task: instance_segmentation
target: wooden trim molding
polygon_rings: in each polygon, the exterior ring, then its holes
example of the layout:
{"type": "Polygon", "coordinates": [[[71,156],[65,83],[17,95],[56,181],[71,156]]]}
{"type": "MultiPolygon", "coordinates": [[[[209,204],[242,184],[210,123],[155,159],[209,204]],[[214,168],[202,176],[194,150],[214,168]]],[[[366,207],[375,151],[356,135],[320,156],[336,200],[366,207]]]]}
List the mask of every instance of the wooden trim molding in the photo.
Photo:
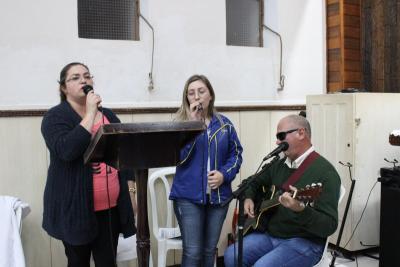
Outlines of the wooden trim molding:
{"type": "MultiPolygon", "coordinates": [[[[229,106],[217,107],[217,110],[221,112],[226,112],[249,111],[299,111],[307,109],[305,105],[274,105],[252,106],[229,106]]],[[[178,108],[174,107],[166,107],[162,108],[158,107],[150,107],[146,108],[111,108],[117,114],[149,114],[153,113],[157,114],[164,113],[175,113],[178,108]]],[[[0,110],[0,117],[39,117],[44,115],[47,109],[28,109],[24,110],[0,110]]]]}

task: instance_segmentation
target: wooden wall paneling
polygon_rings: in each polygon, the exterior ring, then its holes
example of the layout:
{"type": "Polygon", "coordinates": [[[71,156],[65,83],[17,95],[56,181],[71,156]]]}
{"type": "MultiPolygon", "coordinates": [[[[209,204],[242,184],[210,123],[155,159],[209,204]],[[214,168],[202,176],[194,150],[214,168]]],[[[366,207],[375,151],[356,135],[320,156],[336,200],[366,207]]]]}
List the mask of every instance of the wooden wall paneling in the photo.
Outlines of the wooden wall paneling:
{"type": "Polygon", "coordinates": [[[347,38],[354,38],[359,39],[360,37],[360,28],[348,26],[344,26],[344,37],[347,38]]]}
{"type": "Polygon", "coordinates": [[[357,88],[357,87],[359,84],[358,80],[357,82],[345,82],[344,85],[345,88],[357,88]]]}
{"type": "Polygon", "coordinates": [[[342,85],[342,83],[340,82],[328,82],[328,88],[330,88],[330,92],[334,92],[339,91],[343,88],[342,85]]]}
{"type": "Polygon", "coordinates": [[[340,70],[340,63],[337,61],[331,61],[329,62],[328,63],[328,68],[332,71],[334,71],[339,72],[340,70]]]}
{"type": "Polygon", "coordinates": [[[344,0],[344,2],[343,0],[344,4],[352,4],[357,5],[355,4],[360,4],[360,0],[344,0]]]}
{"type": "Polygon", "coordinates": [[[384,74],[385,70],[384,61],[385,58],[384,53],[385,41],[384,8],[384,1],[370,0],[363,0],[361,6],[362,13],[361,20],[362,25],[361,38],[362,61],[363,85],[367,91],[378,92],[384,92],[384,74]]]}
{"type": "MultiPolygon", "coordinates": [[[[5,112],[5,117],[0,117],[0,146],[3,150],[0,154],[0,163],[3,173],[0,183],[0,194],[13,195],[19,197],[31,205],[32,212],[23,221],[22,239],[27,266],[59,267],[66,266],[66,259],[62,243],[58,240],[50,238],[46,232],[41,228],[43,207],[43,195],[49,161],[48,152],[41,134],[40,129],[42,117],[32,110],[22,117],[22,113],[5,112]],[[15,117],[9,116],[14,113],[15,117]]],[[[298,114],[299,110],[304,110],[306,106],[276,106],[272,107],[255,107],[223,112],[234,124],[245,150],[243,168],[235,183],[239,182],[241,178],[247,178],[248,174],[252,172],[263,156],[276,146],[275,141],[276,126],[279,119],[288,114],[298,114]]],[[[157,121],[165,121],[173,119],[170,111],[160,112],[134,114],[135,110],[131,110],[131,113],[125,112],[118,114],[122,122],[157,121]]],[[[231,214],[227,218],[221,238],[219,255],[222,255],[226,244],[226,234],[230,232],[231,214]]],[[[178,251],[168,256],[168,264],[178,264],[181,256],[178,251]]],[[[153,261],[157,258],[154,237],[151,241],[153,261]]],[[[121,267],[136,266],[136,260],[121,264],[121,267]]],[[[40,111],[42,115],[45,111],[40,111]]]]}
{"type": "Polygon", "coordinates": [[[349,49],[356,50],[358,54],[360,50],[360,40],[355,38],[345,38],[344,43],[344,47],[345,49],[349,49]]]}
{"type": "Polygon", "coordinates": [[[65,254],[65,250],[62,241],[58,240],[59,239],[51,238],[50,236],[51,252],[51,258],[50,256],[51,262],[51,267],[64,267],[68,265],[67,259],[65,254]]]}
{"type": "Polygon", "coordinates": [[[347,87],[349,85],[358,88],[360,87],[360,82],[361,72],[360,49],[360,1],[342,0],[326,0],[327,16],[327,80],[328,82],[327,86],[328,92],[335,92],[347,87]]]}
{"type": "Polygon", "coordinates": [[[117,113],[117,117],[121,120],[121,123],[132,123],[133,121],[133,115],[131,114],[120,114],[118,115],[117,113]]]}
{"type": "Polygon", "coordinates": [[[329,82],[337,82],[341,83],[342,78],[340,70],[338,71],[333,71],[328,73],[329,77],[328,83],[329,82]]]}
{"type": "MultiPolygon", "coordinates": [[[[343,26],[355,27],[356,28],[360,26],[360,16],[357,16],[344,14],[343,17],[343,26]]],[[[357,7],[359,8],[358,5],[357,7]]],[[[344,11],[345,13],[345,8],[344,11]]]]}
{"type": "Polygon", "coordinates": [[[355,71],[359,73],[361,73],[361,68],[360,64],[361,65],[359,60],[346,60],[345,69],[346,70],[351,71],[355,71]]]}
{"type": "Polygon", "coordinates": [[[346,60],[351,60],[360,61],[360,55],[359,51],[352,49],[343,49],[343,59],[346,60]]]}
{"type": "Polygon", "coordinates": [[[354,16],[359,18],[360,12],[360,7],[358,1],[352,1],[355,3],[345,3],[348,1],[344,1],[344,13],[345,15],[349,15],[354,16]]]}
{"type": "Polygon", "coordinates": [[[41,227],[43,208],[43,195],[46,178],[46,173],[48,164],[47,160],[47,150],[40,129],[42,119],[40,118],[0,118],[0,145],[2,153],[0,153],[1,174],[0,185],[0,195],[7,195],[16,197],[29,204],[31,209],[30,213],[22,222],[22,242],[27,266],[42,266],[46,267],[51,265],[50,250],[50,239],[46,232],[41,227]]]}
{"type": "Polygon", "coordinates": [[[260,163],[262,158],[266,156],[271,150],[270,144],[271,136],[270,130],[271,126],[270,121],[270,112],[259,112],[253,111],[255,112],[250,112],[240,113],[240,133],[241,137],[240,141],[244,149],[243,152],[243,158],[244,162],[240,171],[241,173],[241,177],[244,179],[255,173],[260,163]]]}
{"type": "Polygon", "coordinates": [[[361,21],[362,27],[360,36],[361,38],[361,54],[362,56],[361,67],[363,75],[362,78],[362,83],[366,91],[370,91],[372,84],[372,67],[370,54],[372,53],[372,46],[371,39],[372,31],[371,33],[372,23],[372,15],[371,0],[364,0],[361,4],[361,21]]]}
{"type": "Polygon", "coordinates": [[[346,71],[344,74],[344,78],[346,82],[351,82],[355,83],[359,82],[361,78],[360,76],[360,72],[346,71]]]}
{"type": "Polygon", "coordinates": [[[340,5],[340,1],[328,0],[326,10],[327,18],[327,83],[328,91],[335,91],[340,89],[342,81],[341,76],[342,68],[341,57],[341,46],[342,40],[341,31],[340,5]]]}
{"type": "Polygon", "coordinates": [[[327,5],[327,15],[330,17],[335,15],[339,15],[339,7],[340,9],[339,3],[335,1],[335,2],[332,3],[327,5]]]}
{"type": "Polygon", "coordinates": [[[340,36],[340,28],[337,24],[337,26],[334,26],[328,27],[327,33],[328,39],[333,38],[339,38],[340,36]]]}
{"type": "Polygon", "coordinates": [[[332,14],[334,15],[328,16],[328,25],[331,26],[337,26],[341,24],[341,19],[340,15],[336,14],[332,14]]]}
{"type": "Polygon", "coordinates": [[[399,9],[397,0],[384,0],[384,21],[385,29],[384,58],[384,92],[400,92],[399,78],[400,74],[399,61],[398,55],[399,56],[398,48],[399,44],[399,33],[398,14],[399,9]]]}
{"type": "Polygon", "coordinates": [[[173,117],[174,114],[165,113],[163,114],[156,114],[158,115],[152,114],[134,114],[133,117],[133,123],[144,122],[153,122],[157,121],[159,122],[166,121],[170,121],[174,118],[173,117]]]}

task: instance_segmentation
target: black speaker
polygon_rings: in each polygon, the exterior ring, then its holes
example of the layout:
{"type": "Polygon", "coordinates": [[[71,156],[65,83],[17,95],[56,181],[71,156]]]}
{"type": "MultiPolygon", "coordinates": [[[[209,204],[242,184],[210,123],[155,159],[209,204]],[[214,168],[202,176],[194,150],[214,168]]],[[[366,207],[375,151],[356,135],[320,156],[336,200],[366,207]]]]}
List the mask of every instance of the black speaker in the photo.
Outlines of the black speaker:
{"type": "Polygon", "coordinates": [[[377,179],[381,182],[381,203],[380,226],[380,244],[379,267],[400,267],[400,252],[399,248],[400,240],[400,169],[394,168],[391,169],[387,168],[381,168],[381,178],[377,179]]]}

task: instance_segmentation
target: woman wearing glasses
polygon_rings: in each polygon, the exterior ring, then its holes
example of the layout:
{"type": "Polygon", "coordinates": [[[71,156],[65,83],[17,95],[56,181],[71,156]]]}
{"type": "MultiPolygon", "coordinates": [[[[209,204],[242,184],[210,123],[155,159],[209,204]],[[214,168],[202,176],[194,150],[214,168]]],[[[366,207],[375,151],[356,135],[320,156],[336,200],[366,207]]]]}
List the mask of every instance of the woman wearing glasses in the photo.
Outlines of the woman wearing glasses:
{"type": "Polygon", "coordinates": [[[174,210],[180,227],[183,243],[182,267],[188,267],[202,266],[207,267],[213,266],[215,258],[215,253],[221,230],[229,206],[220,205],[232,195],[231,184],[239,170],[242,162],[242,148],[235,130],[228,118],[216,112],[214,107],[215,93],[208,79],[202,75],[194,75],[186,81],[183,93],[182,104],[177,114],[178,120],[201,120],[207,125],[207,130],[197,136],[195,140],[189,143],[181,150],[180,161],[176,169],[176,174],[174,178],[170,196],[174,203],[174,210]]]}
{"type": "Polygon", "coordinates": [[[59,84],[61,103],[49,110],[45,115],[42,122],[41,130],[50,154],[50,161],[44,196],[43,227],[49,235],[62,241],[64,245],[69,267],[76,266],[89,266],[91,253],[96,266],[115,266],[116,251],[119,233],[123,233],[125,237],[132,236],[136,231],[134,224],[134,216],[129,194],[127,180],[133,177],[127,173],[120,172],[104,163],[84,164],[83,155],[93,136],[102,124],[119,122],[118,118],[109,109],[103,108],[99,111],[101,97],[92,90],[85,94],[83,87],[87,85],[93,86],[93,80],[88,67],[81,63],[74,62],[67,65],[61,70],[59,84]]]}

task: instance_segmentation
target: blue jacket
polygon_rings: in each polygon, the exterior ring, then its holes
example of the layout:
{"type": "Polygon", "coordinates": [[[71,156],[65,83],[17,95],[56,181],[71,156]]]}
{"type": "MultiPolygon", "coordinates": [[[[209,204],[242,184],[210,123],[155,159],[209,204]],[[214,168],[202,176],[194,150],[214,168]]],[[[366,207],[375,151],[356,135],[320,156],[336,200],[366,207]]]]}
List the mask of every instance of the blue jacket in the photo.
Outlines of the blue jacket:
{"type": "Polygon", "coordinates": [[[187,144],[181,151],[179,164],[177,166],[170,195],[170,199],[185,199],[199,204],[203,204],[207,203],[206,199],[207,189],[207,171],[208,155],[210,155],[210,170],[218,170],[223,174],[224,180],[220,187],[210,192],[210,204],[219,204],[232,195],[231,183],[239,171],[242,161],[242,150],[243,150],[233,125],[225,116],[219,114],[213,116],[207,130],[197,136],[194,141],[187,144]]]}
{"type": "MultiPolygon", "coordinates": [[[[91,140],[91,134],[80,125],[81,117],[75,112],[67,101],[63,101],[58,105],[50,109],[45,115],[42,122],[41,130],[50,154],[50,162],[44,195],[43,221],[42,225],[49,235],[73,245],[81,245],[89,243],[96,237],[98,229],[93,200],[93,177],[91,164],[84,164],[83,155],[91,140]]],[[[132,177],[128,171],[119,171],[120,193],[117,202],[121,232],[127,237],[135,234],[134,216],[126,180],[132,177]]],[[[111,123],[119,123],[119,119],[109,109],[103,108],[104,114],[111,123]]]]}

